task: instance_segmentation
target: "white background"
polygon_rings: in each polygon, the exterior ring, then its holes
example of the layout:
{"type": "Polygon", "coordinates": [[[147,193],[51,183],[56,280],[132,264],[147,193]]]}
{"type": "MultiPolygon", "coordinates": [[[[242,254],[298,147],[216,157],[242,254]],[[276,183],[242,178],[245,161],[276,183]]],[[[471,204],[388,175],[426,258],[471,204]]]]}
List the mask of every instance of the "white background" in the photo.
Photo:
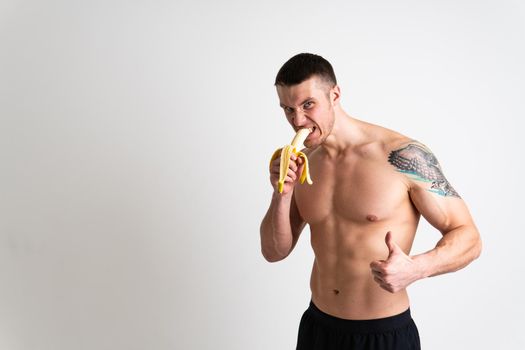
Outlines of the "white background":
{"type": "MultiPolygon", "coordinates": [[[[279,67],[296,52],[319,53],[332,62],[341,87],[343,108],[354,117],[394,129],[427,144],[438,157],[449,180],[467,202],[481,232],[485,248],[480,259],[462,271],[417,282],[409,287],[413,315],[421,334],[423,349],[525,349],[523,283],[525,242],[523,224],[524,177],[525,7],[520,0],[464,1],[181,1],[29,1],[1,0],[0,5],[0,350],[292,349],[295,345],[299,320],[309,301],[309,277],[312,261],[308,228],[290,258],[275,264],[267,263],[260,254],[259,225],[271,198],[267,164],[274,149],[290,141],[293,134],[279,107],[273,81],[279,67]]],[[[418,232],[413,254],[432,248],[440,234],[423,221],[418,232]]]]}

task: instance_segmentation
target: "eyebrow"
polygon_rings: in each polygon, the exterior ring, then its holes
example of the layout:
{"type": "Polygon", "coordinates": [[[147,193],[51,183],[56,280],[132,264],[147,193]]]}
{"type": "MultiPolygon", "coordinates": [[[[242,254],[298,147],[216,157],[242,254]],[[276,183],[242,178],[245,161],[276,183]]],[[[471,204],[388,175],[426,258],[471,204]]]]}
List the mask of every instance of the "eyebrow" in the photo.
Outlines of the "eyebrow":
{"type": "MultiPolygon", "coordinates": [[[[315,98],[311,97],[306,98],[302,103],[301,101],[300,105],[302,105],[309,101],[309,100],[313,100],[315,98]]],[[[290,107],[285,105],[281,103],[280,103],[280,107],[284,108],[286,107],[290,107]]]]}

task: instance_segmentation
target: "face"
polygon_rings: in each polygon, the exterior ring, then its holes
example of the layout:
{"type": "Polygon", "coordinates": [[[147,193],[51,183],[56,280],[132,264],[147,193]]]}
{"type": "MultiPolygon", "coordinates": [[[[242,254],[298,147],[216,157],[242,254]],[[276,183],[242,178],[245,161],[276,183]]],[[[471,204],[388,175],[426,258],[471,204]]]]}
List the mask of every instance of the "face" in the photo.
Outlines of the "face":
{"type": "Polygon", "coordinates": [[[311,148],[322,144],[332,130],[334,124],[335,116],[334,108],[337,104],[339,100],[339,87],[330,87],[329,84],[315,76],[299,84],[291,86],[277,86],[277,91],[281,105],[288,121],[296,131],[302,128],[313,128],[314,130],[305,141],[305,146],[311,148]]]}

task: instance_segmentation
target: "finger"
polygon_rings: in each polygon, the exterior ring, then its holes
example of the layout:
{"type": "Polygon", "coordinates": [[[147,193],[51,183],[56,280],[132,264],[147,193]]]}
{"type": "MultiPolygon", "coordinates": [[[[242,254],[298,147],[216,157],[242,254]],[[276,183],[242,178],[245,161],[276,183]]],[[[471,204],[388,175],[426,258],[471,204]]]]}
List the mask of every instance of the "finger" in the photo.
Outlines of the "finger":
{"type": "Polygon", "coordinates": [[[390,253],[392,253],[394,249],[392,238],[391,231],[388,231],[386,234],[385,238],[385,242],[388,248],[390,253]]]}
{"type": "Polygon", "coordinates": [[[373,278],[375,282],[377,282],[381,287],[384,283],[385,282],[376,276],[373,277],[373,278]]]}
{"type": "Polygon", "coordinates": [[[393,293],[394,293],[394,289],[391,286],[383,284],[380,284],[380,287],[388,292],[393,293]]]}
{"type": "Polygon", "coordinates": [[[385,282],[383,275],[381,273],[374,271],[373,270],[372,274],[375,280],[376,279],[377,279],[381,281],[381,282],[385,282]]]}
{"type": "MultiPolygon", "coordinates": [[[[296,181],[297,177],[297,175],[293,172],[290,169],[289,172],[285,178],[284,179],[284,183],[293,183],[296,181]]],[[[271,176],[271,181],[274,186],[278,186],[279,178],[280,178],[279,174],[273,174],[275,175],[271,176]]]]}
{"type": "Polygon", "coordinates": [[[303,171],[305,165],[303,164],[305,163],[299,165],[297,171],[295,172],[299,175],[301,175],[303,171]]]}
{"type": "Polygon", "coordinates": [[[279,165],[280,163],[281,157],[279,156],[272,161],[272,165],[277,165],[275,164],[279,165]]]}
{"type": "Polygon", "coordinates": [[[295,161],[290,161],[289,165],[289,169],[290,169],[295,172],[296,172],[298,167],[295,161]]]}
{"type": "MultiPolygon", "coordinates": [[[[280,170],[280,158],[281,157],[277,158],[272,162],[272,166],[271,167],[272,171],[276,171],[279,172],[280,170]]],[[[289,168],[290,168],[294,171],[296,171],[298,166],[296,162],[297,161],[295,161],[291,159],[289,163],[289,168]]]]}
{"type": "MultiPolygon", "coordinates": [[[[284,180],[284,184],[289,184],[294,182],[294,181],[290,176],[286,176],[284,180]]],[[[278,184],[278,180],[276,183],[278,184]]]]}
{"type": "Polygon", "coordinates": [[[277,176],[281,175],[280,174],[280,163],[277,163],[273,165],[271,169],[271,173],[275,174],[277,176]]]}
{"type": "MultiPolygon", "coordinates": [[[[293,182],[298,176],[299,173],[300,175],[302,171],[302,167],[298,167],[298,166],[295,161],[290,161],[288,170],[287,175],[291,177],[293,182]]],[[[272,165],[271,172],[272,175],[278,177],[280,176],[280,163],[276,163],[272,165]]]]}
{"type": "Polygon", "coordinates": [[[285,182],[286,181],[290,180],[290,182],[294,182],[297,178],[297,177],[296,173],[291,170],[292,169],[289,169],[287,175],[285,182]]]}
{"type": "Polygon", "coordinates": [[[385,272],[384,268],[380,267],[375,267],[370,269],[372,270],[370,271],[375,272],[381,274],[385,274],[385,272]]]}
{"type": "Polygon", "coordinates": [[[389,255],[388,258],[392,257],[395,253],[396,254],[400,252],[400,249],[394,241],[392,235],[391,231],[388,231],[385,237],[385,241],[389,251],[389,255]]]}
{"type": "Polygon", "coordinates": [[[374,261],[371,263],[370,264],[370,268],[374,271],[376,271],[384,273],[384,263],[386,263],[382,260],[377,260],[379,261],[374,261]]]}
{"type": "Polygon", "coordinates": [[[391,293],[395,292],[394,291],[393,286],[390,284],[386,283],[380,279],[376,277],[374,277],[374,281],[383,289],[391,293]]]}
{"type": "MultiPolygon", "coordinates": [[[[293,183],[297,177],[297,175],[289,169],[287,174],[284,178],[284,183],[293,183]]],[[[279,172],[273,172],[270,177],[271,183],[277,186],[280,178],[280,176],[279,172]]]]}

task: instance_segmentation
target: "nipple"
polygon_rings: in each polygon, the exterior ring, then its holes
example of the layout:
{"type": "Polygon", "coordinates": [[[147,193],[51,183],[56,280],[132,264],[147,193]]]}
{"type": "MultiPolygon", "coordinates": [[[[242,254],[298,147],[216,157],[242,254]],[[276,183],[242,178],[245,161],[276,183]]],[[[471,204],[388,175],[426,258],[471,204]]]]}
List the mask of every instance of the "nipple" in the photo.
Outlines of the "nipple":
{"type": "Polygon", "coordinates": [[[366,218],[368,221],[373,222],[378,220],[377,216],[370,214],[371,215],[367,215],[366,218]]]}

